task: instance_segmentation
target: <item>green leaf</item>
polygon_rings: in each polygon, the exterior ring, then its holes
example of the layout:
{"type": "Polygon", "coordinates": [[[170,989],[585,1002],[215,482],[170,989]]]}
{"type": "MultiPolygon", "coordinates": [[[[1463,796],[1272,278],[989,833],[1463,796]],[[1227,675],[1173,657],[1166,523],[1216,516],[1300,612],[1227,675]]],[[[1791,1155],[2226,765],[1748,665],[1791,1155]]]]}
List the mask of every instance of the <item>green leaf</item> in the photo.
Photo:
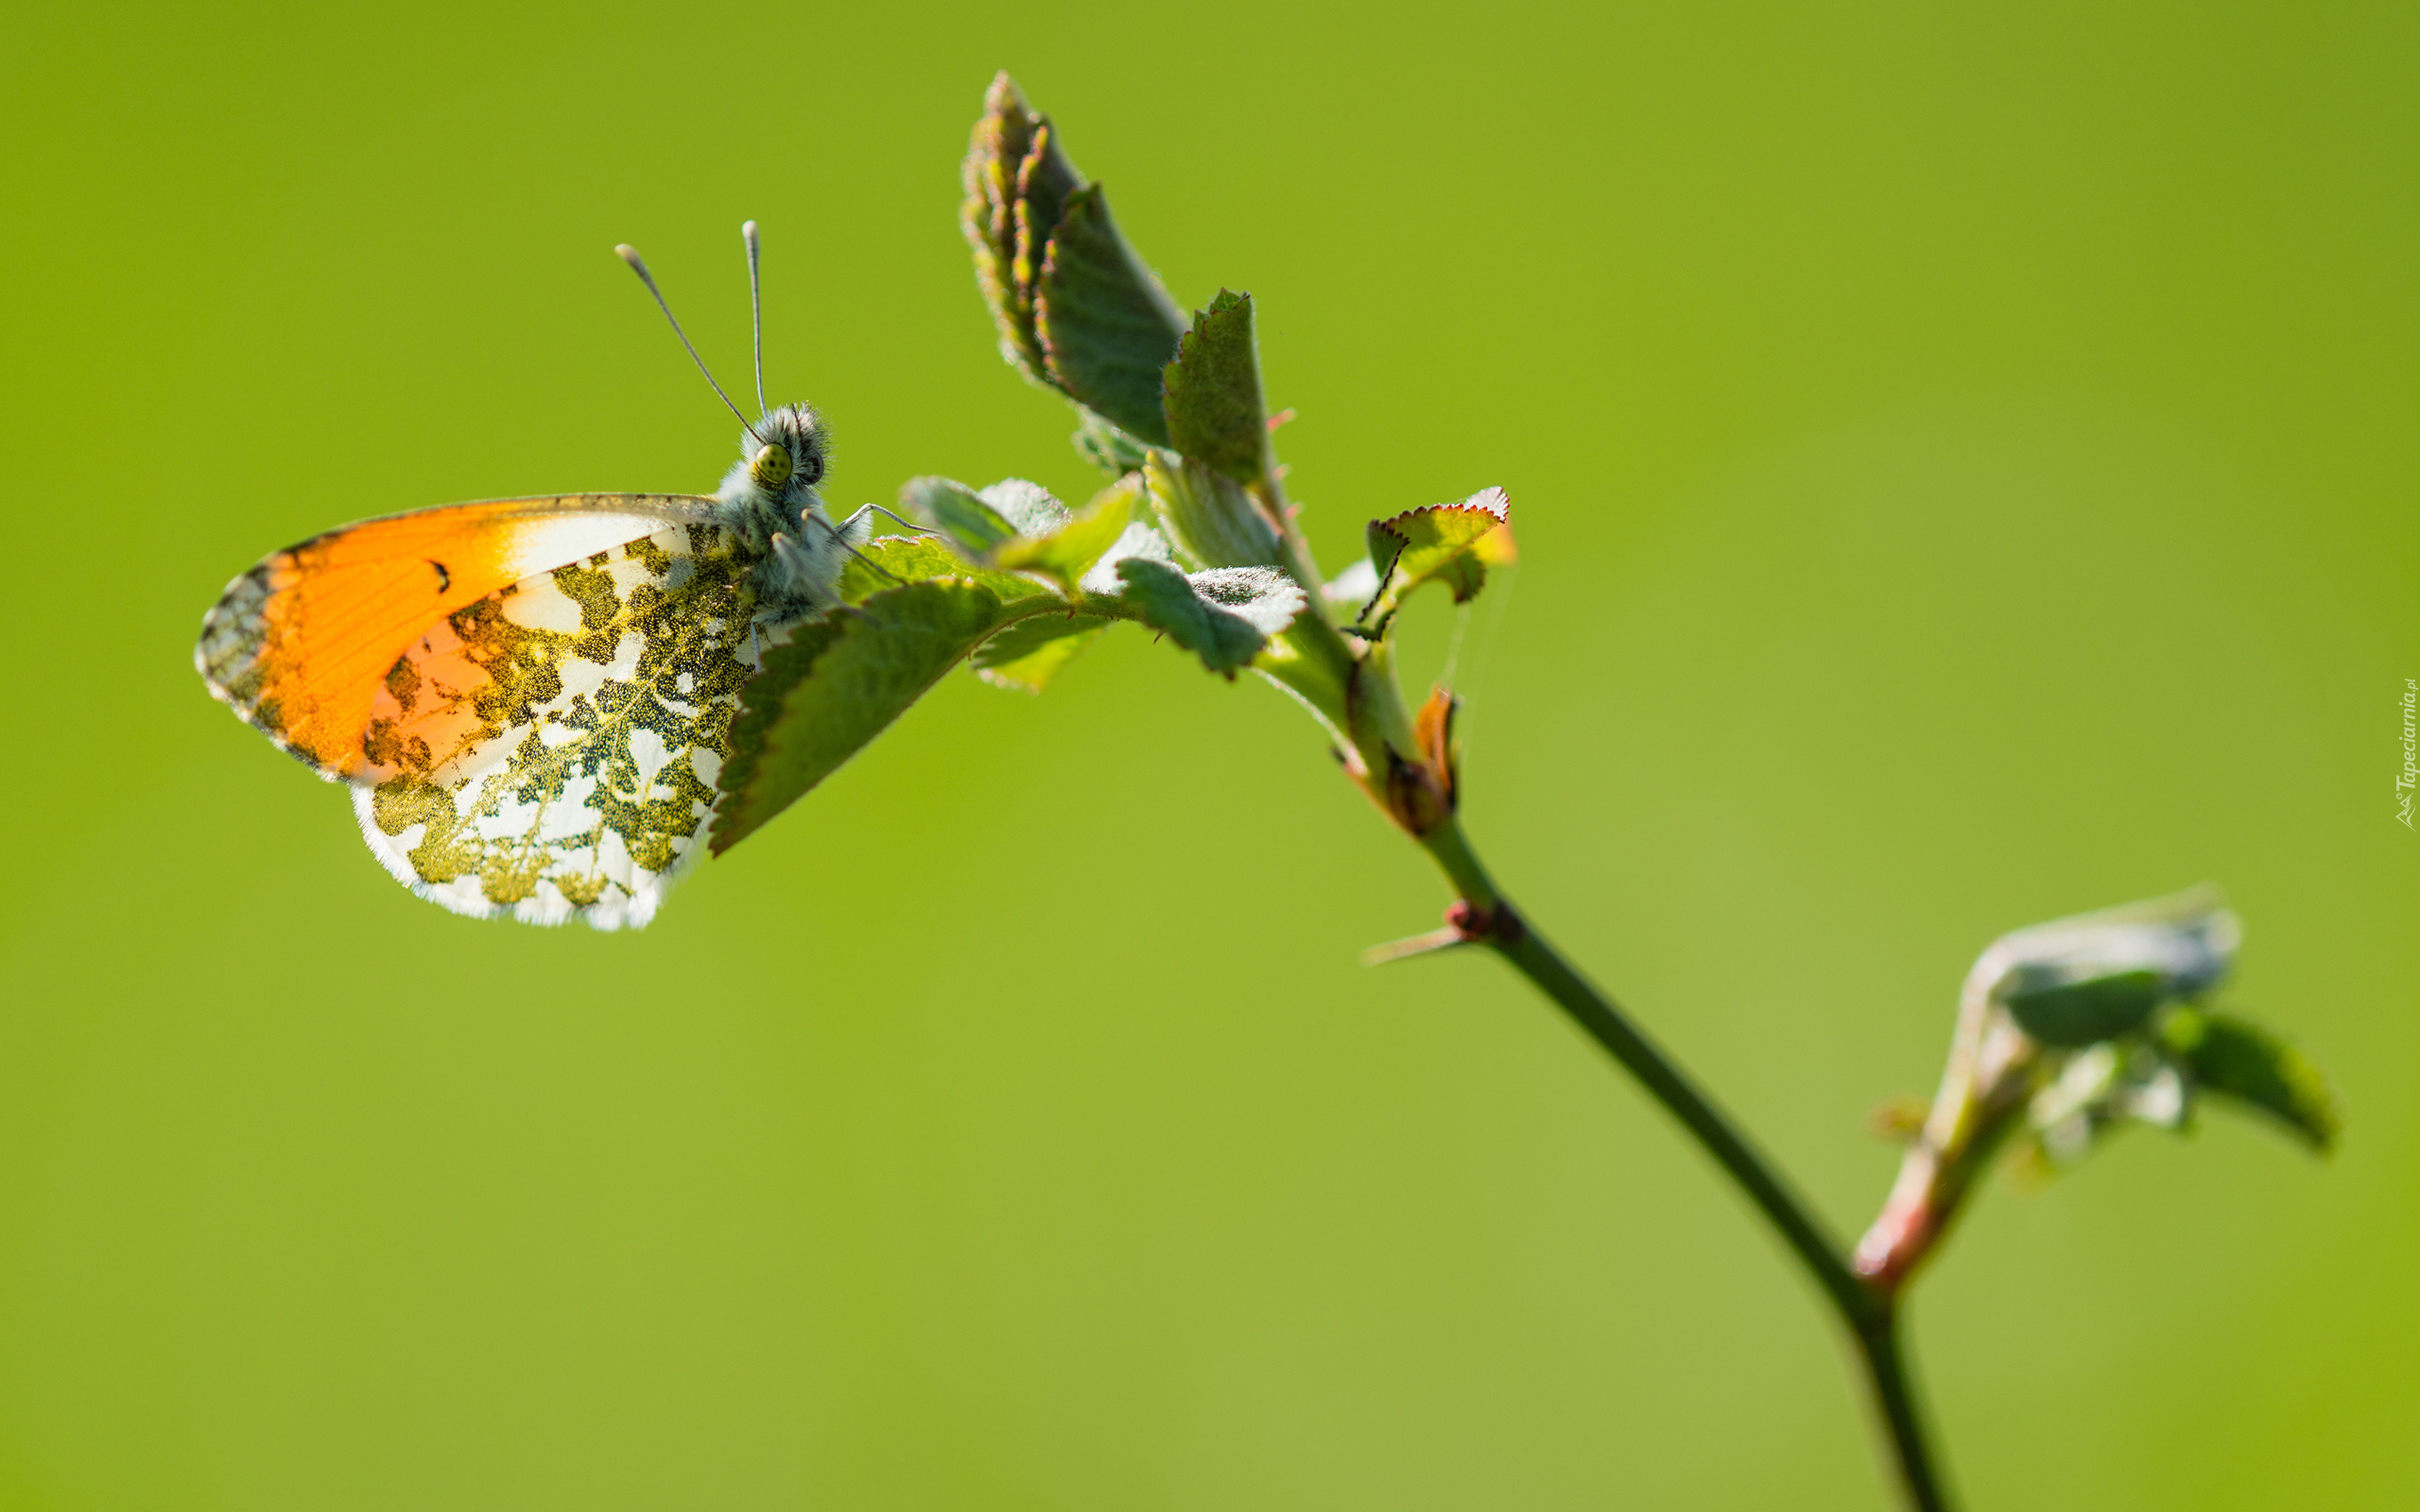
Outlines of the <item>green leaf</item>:
{"type": "Polygon", "coordinates": [[[971,560],[983,560],[998,545],[1018,534],[1018,527],[1006,519],[973,490],[954,480],[938,476],[922,476],[908,480],[900,490],[902,511],[940,530],[971,560]]]}
{"type": "MultiPolygon", "coordinates": [[[[1015,268],[1019,230],[1037,216],[1019,216],[1020,182],[1041,180],[1046,188],[1058,182],[1060,165],[1071,180],[1078,176],[1051,143],[1055,163],[1033,163],[1038,138],[1049,124],[1033,111],[1005,71],[992,81],[963,169],[966,198],[961,206],[961,226],[974,253],[978,284],[999,329],[1002,354],[1035,382],[1051,386],[1034,322],[1032,277],[1018,281],[1015,268]]],[[[1055,224],[1056,208],[1046,208],[1043,216],[1055,224]]]]}
{"type": "Polygon", "coordinates": [[[993,561],[997,567],[1041,574],[1056,580],[1072,595],[1088,570],[1116,542],[1129,524],[1139,496],[1139,486],[1131,479],[1112,486],[1048,535],[1038,538],[1021,536],[1002,545],[994,553],[993,561]]]}
{"type": "Polygon", "coordinates": [[[1282,574],[1264,568],[1220,569],[1187,576],[1169,565],[1139,556],[1120,560],[1116,570],[1125,585],[1124,596],[1144,621],[1199,657],[1209,670],[1231,678],[1258,653],[1268,639],[1288,627],[1307,603],[1302,589],[1282,574]]]}
{"type": "MultiPolygon", "coordinates": [[[[1080,513],[1072,513],[1038,484],[1012,478],[993,484],[978,492],[942,477],[914,479],[903,491],[903,503],[948,533],[961,559],[993,572],[972,575],[990,582],[1010,601],[1035,591],[1033,583],[1013,574],[1036,573],[1057,580],[1072,595],[1075,583],[1128,525],[1139,486],[1128,482],[1104,490],[1080,513]]],[[[928,558],[919,556],[914,565],[925,566],[928,558]]]]}
{"type": "Polygon", "coordinates": [[[2190,1070],[2201,1090],[2241,1102],[2269,1114],[2319,1151],[2331,1148],[2340,1128],[2335,1098],[2324,1074],[2299,1052],[2257,1025],[2228,1016],[2181,1007],[2163,1026],[2162,1040],[2190,1070]]]}
{"type": "Polygon", "coordinates": [[[1116,427],[1093,411],[1078,406],[1079,427],[1071,438],[1077,450],[1088,461],[1115,477],[1142,468],[1148,449],[1145,443],[1116,427]]]}
{"type": "Polygon", "coordinates": [[[983,680],[995,686],[1038,694],[1057,672],[1097,639],[1113,621],[1093,615],[1044,613],[1018,622],[985,642],[974,654],[971,663],[983,680]]]}
{"type": "Polygon", "coordinates": [[[1187,327],[1182,314],[1115,227],[1099,184],[1088,184],[1068,195],[1047,248],[1036,288],[1035,323],[1050,374],[1071,397],[1134,437],[1162,446],[1169,440],[1161,403],[1161,373],[1187,327]]]}
{"type": "Polygon", "coordinates": [[[844,604],[856,605],[888,590],[906,584],[942,577],[957,577],[978,582],[991,589],[1006,604],[1050,593],[1045,585],[1011,573],[972,564],[944,544],[926,537],[886,537],[874,539],[845,563],[838,590],[844,604]]]}
{"type": "Polygon", "coordinates": [[[1189,576],[1188,581],[1197,595],[1205,603],[1244,620],[1265,636],[1274,636],[1288,629],[1307,606],[1307,594],[1289,577],[1281,572],[1262,567],[1214,568],[1189,576]]]}
{"type": "Polygon", "coordinates": [[[1040,278],[1051,240],[1063,221],[1068,201],[1086,181],[1060,148],[1055,128],[1046,117],[1038,118],[1031,144],[1017,171],[1011,269],[1019,317],[1031,328],[1038,320],[1040,278]]]}
{"type": "Polygon", "coordinates": [[[2140,1028],[2167,994],[2167,980],[2156,971],[2137,971],[2090,978],[2077,982],[2007,991],[2001,1000],[2021,1029],[2039,1043],[2061,1048],[2077,1048],[2118,1038],[2140,1028]]]}
{"type": "Polygon", "coordinates": [[[1075,514],[1039,484],[1019,478],[1008,478],[992,484],[981,490],[978,498],[1019,534],[1026,537],[1043,537],[1063,529],[1073,519],[1075,514]]]}
{"type": "Polygon", "coordinates": [[[828,776],[883,730],[1001,623],[1005,606],[989,586],[962,579],[936,578],[879,592],[855,609],[840,609],[803,628],[793,641],[768,653],[761,673],[746,686],[732,731],[732,756],[719,776],[722,793],[709,845],[717,855],[749,835],[828,776]]]}
{"type": "Polygon", "coordinates": [[[1140,522],[1130,523],[1110,548],[1090,568],[1077,585],[1087,602],[1103,597],[1122,604],[1125,585],[1117,568],[1126,560],[1137,558],[1173,565],[1175,554],[1157,528],[1140,522]]]}
{"type": "Polygon", "coordinates": [[[1278,561],[1278,534],[1243,487],[1198,460],[1156,449],[1148,455],[1143,471],[1144,486],[1166,535],[1181,555],[1198,567],[1272,566],[1278,561]]]}
{"type": "Polygon", "coordinates": [[[1410,591],[1430,580],[1444,580],[1453,590],[1456,602],[1463,602],[1479,590],[1484,578],[1482,562],[1475,547],[1509,521],[1509,500],[1501,489],[1490,488],[1459,504],[1426,507],[1369,524],[1370,559],[1377,570],[1380,587],[1358,617],[1364,630],[1378,630],[1410,591]]]}
{"type": "Polygon", "coordinates": [[[2193,1087],[2173,1058],[2144,1040],[2118,1042],[2099,1041],[2065,1058],[2055,1077],[2030,1099],[2027,1112],[2041,1154],[2053,1167],[2073,1165],[2121,1126],[2137,1121],[2171,1130],[2186,1128],[2190,1119],[2193,1087]]]}
{"type": "Polygon", "coordinates": [[[1168,443],[1174,450],[1241,484],[1256,484],[1268,473],[1270,441],[1253,335],[1253,310],[1251,297],[1223,290],[1198,315],[1162,375],[1168,443]]]}

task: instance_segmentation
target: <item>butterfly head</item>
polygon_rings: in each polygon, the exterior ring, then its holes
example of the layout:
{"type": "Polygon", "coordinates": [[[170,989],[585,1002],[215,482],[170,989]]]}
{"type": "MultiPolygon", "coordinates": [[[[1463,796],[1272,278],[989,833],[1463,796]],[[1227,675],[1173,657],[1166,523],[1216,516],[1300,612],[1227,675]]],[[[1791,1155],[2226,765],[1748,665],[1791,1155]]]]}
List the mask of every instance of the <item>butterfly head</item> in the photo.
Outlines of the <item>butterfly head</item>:
{"type": "Polygon", "coordinates": [[[826,473],[829,440],[821,417],[810,405],[797,404],[775,409],[742,434],[740,444],[745,458],[748,482],[769,500],[803,502],[826,473]]]}

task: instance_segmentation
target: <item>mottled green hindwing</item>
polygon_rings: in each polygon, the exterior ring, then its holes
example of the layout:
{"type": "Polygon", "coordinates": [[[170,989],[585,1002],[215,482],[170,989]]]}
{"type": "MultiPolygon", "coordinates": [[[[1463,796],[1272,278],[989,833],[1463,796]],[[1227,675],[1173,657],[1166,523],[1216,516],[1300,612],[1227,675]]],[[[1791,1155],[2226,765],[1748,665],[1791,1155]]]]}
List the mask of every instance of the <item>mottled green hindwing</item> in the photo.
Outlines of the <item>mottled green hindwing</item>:
{"type": "Polygon", "coordinates": [[[715,524],[676,526],[511,585],[440,621],[394,665],[377,697],[355,796],[364,836],[388,868],[417,893],[458,912],[546,923],[579,918],[604,929],[648,922],[674,875],[700,854],[699,835],[712,809],[740,693],[776,632],[757,621],[750,574],[755,562],[715,524]]]}

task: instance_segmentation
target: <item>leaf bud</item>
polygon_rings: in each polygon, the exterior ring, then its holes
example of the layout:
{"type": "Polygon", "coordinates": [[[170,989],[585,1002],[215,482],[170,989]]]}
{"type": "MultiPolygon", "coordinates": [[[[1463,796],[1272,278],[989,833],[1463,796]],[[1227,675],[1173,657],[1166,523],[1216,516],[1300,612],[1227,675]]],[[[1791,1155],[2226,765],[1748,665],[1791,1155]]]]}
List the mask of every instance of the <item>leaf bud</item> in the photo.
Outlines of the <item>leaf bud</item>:
{"type": "Polygon", "coordinates": [[[2174,896],[2029,927],[2003,936],[1985,951],[1969,976],[1969,991],[1980,987],[2033,1040],[2049,1047],[2078,1048],[2132,1034],[2147,1026],[2155,1011],[2169,1003],[2201,998],[2226,975],[2240,939],[2240,923],[2215,887],[2203,886],[2174,896]]]}
{"type": "Polygon", "coordinates": [[[978,283],[998,328],[1003,357],[1038,384],[1057,389],[1116,428],[1151,444],[1167,444],[1168,435],[1161,404],[1162,373],[1188,325],[1184,316],[1117,229],[1099,183],[1087,181],[1063,151],[1050,119],[1035,112],[1004,72],[991,84],[963,169],[962,228],[974,254],[978,283]]]}

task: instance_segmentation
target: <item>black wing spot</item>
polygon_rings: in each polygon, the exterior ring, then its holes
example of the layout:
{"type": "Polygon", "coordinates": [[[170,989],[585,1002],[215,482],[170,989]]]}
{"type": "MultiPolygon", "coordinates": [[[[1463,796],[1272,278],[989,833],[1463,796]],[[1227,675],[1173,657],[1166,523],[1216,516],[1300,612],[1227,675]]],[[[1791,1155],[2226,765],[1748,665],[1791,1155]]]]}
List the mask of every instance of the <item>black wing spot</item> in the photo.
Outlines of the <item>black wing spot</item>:
{"type": "Polygon", "coordinates": [[[431,559],[429,563],[436,571],[439,581],[439,588],[441,594],[450,590],[450,573],[443,563],[431,559]]]}

